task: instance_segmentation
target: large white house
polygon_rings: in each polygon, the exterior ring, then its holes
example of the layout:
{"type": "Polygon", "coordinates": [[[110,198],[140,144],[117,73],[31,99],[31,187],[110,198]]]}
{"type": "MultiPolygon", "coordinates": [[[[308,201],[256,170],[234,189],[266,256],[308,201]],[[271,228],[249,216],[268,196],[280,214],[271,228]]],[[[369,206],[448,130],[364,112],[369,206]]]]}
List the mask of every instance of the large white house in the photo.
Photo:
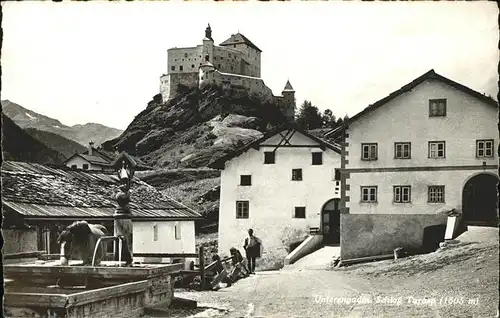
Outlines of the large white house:
{"type": "Polygon", "coordinates": [[[437,211],[453,209],[462,212],[465,222],[472,224],[492,224],[498,226],[497,192],[498,170],[497,148],[499,143],[498,120],[498,104],[495,100],[440,75],[431,70],[383,99],[371,105],[347,121],[344,126],[327,134],[332,138],[345,136],[342,158],[342,177],[341,258],[345,259],[389,253],[396,247],[419,248],[424,242],[425,228],[445,223],[446,215],[437,211]]]}
{"type": "Polygon", "coordinates": [[[326,142],[300,129],[291,123],[269,132],[259,139],[211,164],[211,167],[221,169],[221,185],[219,219],[219,254],[228,253],[231,247],[242,248],[248,229],[254,229],[255,235],[263,240],[264,252],[263,258],[284,259],[290,250],[290,246],[301,242],[311,232],[319,232],[323,234],[325,243],[338,243],[339,236],[340,216],[339,206],[340,196],[340,147],[326,142]]]}

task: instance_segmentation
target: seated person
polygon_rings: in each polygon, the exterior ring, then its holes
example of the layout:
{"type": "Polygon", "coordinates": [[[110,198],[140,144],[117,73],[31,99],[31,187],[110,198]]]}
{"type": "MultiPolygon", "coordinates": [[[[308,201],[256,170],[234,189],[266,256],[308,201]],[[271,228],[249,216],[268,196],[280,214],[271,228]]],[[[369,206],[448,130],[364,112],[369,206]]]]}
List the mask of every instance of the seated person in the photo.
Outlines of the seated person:
{"type": "Polygon", "coordinates": [[[233,258],[232,263],[234,267],[230,274],[230,278],[231,276],[233,280],[236,280],[240,274],[244,277],[250,276],[249,275],[249,271],[247,267],[246,266],[245,261],[240,252],[240,251],[233,247],[230,250],[231,257],[233,258]]]}

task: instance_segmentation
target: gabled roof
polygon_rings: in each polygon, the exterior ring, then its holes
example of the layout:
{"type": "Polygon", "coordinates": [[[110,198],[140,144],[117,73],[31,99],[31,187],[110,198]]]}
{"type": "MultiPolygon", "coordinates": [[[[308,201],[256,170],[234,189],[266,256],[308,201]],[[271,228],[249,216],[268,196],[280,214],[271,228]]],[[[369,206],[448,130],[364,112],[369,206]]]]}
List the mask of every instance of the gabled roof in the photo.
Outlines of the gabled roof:
{"type": "MultiPolygon", "coordinates": [[[[88,155],[88,150],[82,154],[76,153],[71,156],[63,162],[64,165],[72,159],[77,156],[82,158],[92,164],[105,167],[111,167],[116,160],[121,154],[116,154],[108,152],[104,152],[103,150],[93,148],[93,154],[92,156],[88,155]],[[94,155],[95,150],[97,155],[94,155]]],[[[128,158],[130,160],[135,164],[135,169],[140,170],[150,170],[153,169],[138,158],[130,155],[126,153],[124,153],[128,158]]]]}
{"type": "MultiPolygon", "coordinates": [[[[114,198],[118,190],[118,176],[114,173],[110,173],[83,171],[75,171],[68,168],[21,162],[4,161],[2,165],[2,206],[12,213],[17,213],[27,219],[43,219],[50,218],[73,219],[112,219],[117,204],[114,198]]],[[[133,219],[194,219],[202,217],[199,213],[184,205],[168,197],[143,181],[133,177],[130,193],[131,197],[130,205],[133,219]]]]}
{"type": "MultiPolygon", "coordinates": [[[[95,155],[97,154],[99,156],[104,157],[102,158],[109,160],[107,161],[111,161],[118,155],[116,154],[111,152],[105,151],[103,149],[92,147],[92,154],[95,155]]],[[[81,154],[87,154],[88,156],[88,148],[86,151],[81,154]]]]}
{"type": "Polygon", "coordinates": [[[290,91],[291,92],[295,92],[289,80],[287,80],[287,82],[283,91],[284,92],[290,91]]]}
{"type": "Polygon", "coordinates": [[[225,162],[239,156],[247,151],[251,148],[258,146],[266,140],[285,130],[294,130],[317,142],[322,146],[331,149],[340,155],[341,147],[337,144],[328,142],[323,139],[319,138],[300,128],[294,123],[288,123],[281,126],[275,128],[265,133],[263,137],[259,138],[236,150],[210,163],[209,166],[210,168],[219,169],[223,169],[225,162]]]}
{"type": "Polygon", "coordinates": [[[498,102],[491,98],[459,83],[443,76],[435,72],[433,69],[420,76],[414,80],[380,100],[370,105],[347,121],[342,125],[325,134],[325,137],[333,137],[343,130],[344,125],[348,125],[353,122],[377,109],[399,96],[413,89],[420,84],[427,80],[437,80],[474,97],[487,104],[498,108],[498,102]]]}
{"type": "Polygon", "coordinates": [[[220,44],[220,46],[227,46],[235,44],[241,44],[243,43],[261,52],[263,51],[261,50],[246,37],[242,34],[240,33],[236,33],[238,34],[234,34],[229,38],[220,44]]]}
{"type": "Polygon", "coordinates": [[[99,156],[92,156],[85,154],[83,154],[75,153],[63,162],[63,166],[64,165],[72,159],[76,157],[80,157],[81,158],[92,164],[105,167],[110,167],[111,165],[109,161],[99,156]]]}

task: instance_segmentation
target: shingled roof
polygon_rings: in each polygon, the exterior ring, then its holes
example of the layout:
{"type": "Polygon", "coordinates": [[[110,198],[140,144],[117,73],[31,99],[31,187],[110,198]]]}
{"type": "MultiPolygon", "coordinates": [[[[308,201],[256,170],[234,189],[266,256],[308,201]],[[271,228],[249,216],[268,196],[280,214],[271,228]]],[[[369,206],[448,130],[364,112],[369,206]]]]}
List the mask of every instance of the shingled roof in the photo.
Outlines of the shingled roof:
{"type": "Polygon", "coordinates": [[[410,91],[420,84],[428,80],[435,80],[439,81],[465,93],[474,97],[487,104],[498,108],[499,106],[498,102],[491,98],[459,83],[443,76],[435,72],[433,68],[431,70],[413,80],[413,81],[407,84],[378,101],[370,105],[347,121],[342,125],[325,134],[325,138],[329,137],[334,138],[340,134],[345,126],[374,111],[400,95],[410,91]]]}
{"type": "MultiPolygon", "coordinates": [[[[117,204],[114,198],[118,190],[118,179],[117,175],[102,172],[76,171],[63,167],[55,167],[32,163],[5,161],[2,165],[2,207],[20,214],[25,218],[32,219],[58,218],[65,219],[112,219],[117,204]]],[[[186,219],[190,220],[200,218],[200,214],[192,209],[166,196],[151,186],[144,182],[134,177],[131,188],[131,205],[132,217],[137,220],[166,219],[186,219]]]]}
{"type": "Polygon", "coordinates": [[[251,47],[259,51],[259,52],[263,52],[262,51],[246,37],[242,34],[240,33],[236,33],[238,34],[234,34],[229,38],[220,44],[220,46],[227,46],[237,44],[246,44],[251,47]]]}
{"type": "Polygon", "coordinates": [[[329,148],[340,155],[341,149],[340,145],[334,143],[328,142],[326,140],[319,138],[297,126],[295,123],[287,123],[277,127],[265,133],[263,137],[259,138],[232,152],[210,163],[209,166],[210,168],[219,169],[223,169],[225,162],[239,156],[247,151],[252,148],[262,143],[266,140],[285,130],[293,130],[297,131],[320,144],[324,148],[329,148]]]}

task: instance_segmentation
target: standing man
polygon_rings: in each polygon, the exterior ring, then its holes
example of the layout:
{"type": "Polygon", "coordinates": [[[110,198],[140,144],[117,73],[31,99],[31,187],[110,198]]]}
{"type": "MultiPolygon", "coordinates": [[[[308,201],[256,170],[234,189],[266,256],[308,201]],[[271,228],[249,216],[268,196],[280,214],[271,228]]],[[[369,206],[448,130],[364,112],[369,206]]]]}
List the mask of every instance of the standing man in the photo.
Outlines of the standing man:
{"type": "Polygon", "coordinates": [[[255,274],[255,264],[256,258],[261,256],[261,249],[262,241],[257,237],[253,235],[253,229],[249,229],[248,232],[249,236],[245,240],[244,247],[249,265],[249,270],[251,274],[255,274]]]}

